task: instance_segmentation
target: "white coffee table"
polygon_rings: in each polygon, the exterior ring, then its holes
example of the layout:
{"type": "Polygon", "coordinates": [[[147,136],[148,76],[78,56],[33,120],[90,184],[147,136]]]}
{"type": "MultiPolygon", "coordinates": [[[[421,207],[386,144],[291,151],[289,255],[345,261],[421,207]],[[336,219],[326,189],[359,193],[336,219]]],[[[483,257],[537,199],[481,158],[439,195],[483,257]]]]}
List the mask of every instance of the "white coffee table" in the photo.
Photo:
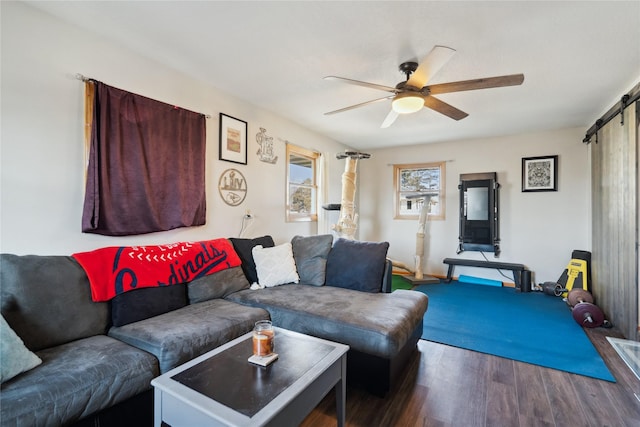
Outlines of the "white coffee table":
{"type": "Polygon", "coordinates": [[[173,427],[190,426],[294,426],[299,424],[333,387],[336,392],[337,420],[338,426],[345,424],[346,376],[346,361],[348,346],[275,327],[275,350],[280,357],[268,367],[262,367],[247,362],[252,353],[252,333],[248,333],[154,379],[151,383],[154,387],[154,424],[159,427],[163,421],[173,427]]]}

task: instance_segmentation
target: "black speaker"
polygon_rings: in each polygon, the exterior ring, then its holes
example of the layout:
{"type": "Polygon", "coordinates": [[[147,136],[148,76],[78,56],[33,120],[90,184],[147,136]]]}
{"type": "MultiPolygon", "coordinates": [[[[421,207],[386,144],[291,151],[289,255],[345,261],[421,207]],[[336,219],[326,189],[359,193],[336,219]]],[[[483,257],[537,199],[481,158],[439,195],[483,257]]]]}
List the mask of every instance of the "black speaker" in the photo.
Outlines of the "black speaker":
{"type": "Polygon", "coordinates": [[[531,271],[529,270],[523,270],[521,274],[520,291],[523,292],[530,292],[531,290],[531,271]]]}

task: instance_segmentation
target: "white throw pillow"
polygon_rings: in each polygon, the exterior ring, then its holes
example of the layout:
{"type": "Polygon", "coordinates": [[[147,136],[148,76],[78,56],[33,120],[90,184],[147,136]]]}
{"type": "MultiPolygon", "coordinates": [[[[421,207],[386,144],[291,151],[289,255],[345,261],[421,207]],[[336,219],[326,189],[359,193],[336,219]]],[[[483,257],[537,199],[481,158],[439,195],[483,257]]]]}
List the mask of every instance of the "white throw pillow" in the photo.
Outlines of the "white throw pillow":
{"type": "Polygon", "coordinates": [[[0,374],[0,383],[3,383],[21,373],[29,370],[41,364],[42,360],[36,355],[27,349],[20,337],[13,331],[6,321],[3,316],[0,316],[0,360],[2,360],[0,374]]]}
{"type": "Polygon", "coordinates": [[[253,247],[252,253],[256,267],[258,282],[262,287],[272,287],[284,284],[299,282],[299,277],[293,255],[291,243],[288,242],[281,245],[268,248],[264,248],[260,245],[253,247]]]}

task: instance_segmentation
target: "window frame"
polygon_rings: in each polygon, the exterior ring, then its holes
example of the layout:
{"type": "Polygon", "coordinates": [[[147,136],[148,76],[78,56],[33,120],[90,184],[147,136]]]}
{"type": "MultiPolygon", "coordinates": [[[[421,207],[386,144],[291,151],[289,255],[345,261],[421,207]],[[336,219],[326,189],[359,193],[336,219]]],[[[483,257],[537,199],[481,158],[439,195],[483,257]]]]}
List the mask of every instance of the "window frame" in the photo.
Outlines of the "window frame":
{"type": "Polygon", "coordinates": [[[403,214],[401,209],[402,193],[408,193],[400,190],[401,179],[400,178],[403,171],[408,170],[439,169],[439,188],[437,189],[438,201],[438,214],[429,214],[429,220],[445,220],[446,216],[445,201],[445,175],[446,171],[445,167],[446,161],[436,162],[409,164],[395,164],[394,167],[394,219],[409,220],[418,220],[421,213],[411,214],[403,214]]]}
{"type": "Polygon", "coordinates": [[[320,189],[318,182],[319,163],[320,153],[315,151],[297,146],[293,144],[286,143],[286,172],[285,195],[285,218],[286,222],[318,222],[319,196],[320,189]],[[290,170],[290,159],[291,155],[305,158],[311,161],[313,170],[312,172],[313,182],[309,185],[295,183],[291,183],[290,170]],[[291,185],[307,187],[311,189],[312,195],[312,212],[308,213],[299,213],[291,211],[291,207],[289,203],[291,194],[291,185]]]}

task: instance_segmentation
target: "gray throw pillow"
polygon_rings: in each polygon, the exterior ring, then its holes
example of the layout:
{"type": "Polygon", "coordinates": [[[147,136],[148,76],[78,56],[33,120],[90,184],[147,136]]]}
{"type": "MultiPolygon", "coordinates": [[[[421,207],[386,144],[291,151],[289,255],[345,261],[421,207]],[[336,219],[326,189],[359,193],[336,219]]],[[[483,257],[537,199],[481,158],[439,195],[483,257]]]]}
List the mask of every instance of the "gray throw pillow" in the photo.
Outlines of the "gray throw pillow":
{"type": "Polygon", "coordinates": [[[249,288],[249,283],[241,267],[240,266],[225,269],[203,277],[199,278],[188,283],[187,289],[189,304],[192,304],[218,298],[223,298],[232,293],[240,290],[249,288]]]}
{"type": "Polygon", "coordinates": [[[331,249],[333,239],[333,235],[318,235],[314,236],[294,236],[291,242],[293,250],[293,254],[301,284],[305,284],[317,286],[321,286],[325,284],[327,258],[331,249]]]}
{"type": "Polygon", "coordinates": [[[340,238],[334,244],[328,256],[326,276],[326,285],[351,289],[368,292],[380,292],[384,273],[387,252],[389,246],[389,242],[368,242],[348,240],[340,238]]]}
{"type": "Polygon", "coordinates": [[[36,355],[26,348],[23,342],[17,334],[13,331],[4,318],[0,315],[0,357],[1,363],[0,368],[0,382],[3,383],[21,373],[31,369],[41,364],[42,360],[36,355]]]}

